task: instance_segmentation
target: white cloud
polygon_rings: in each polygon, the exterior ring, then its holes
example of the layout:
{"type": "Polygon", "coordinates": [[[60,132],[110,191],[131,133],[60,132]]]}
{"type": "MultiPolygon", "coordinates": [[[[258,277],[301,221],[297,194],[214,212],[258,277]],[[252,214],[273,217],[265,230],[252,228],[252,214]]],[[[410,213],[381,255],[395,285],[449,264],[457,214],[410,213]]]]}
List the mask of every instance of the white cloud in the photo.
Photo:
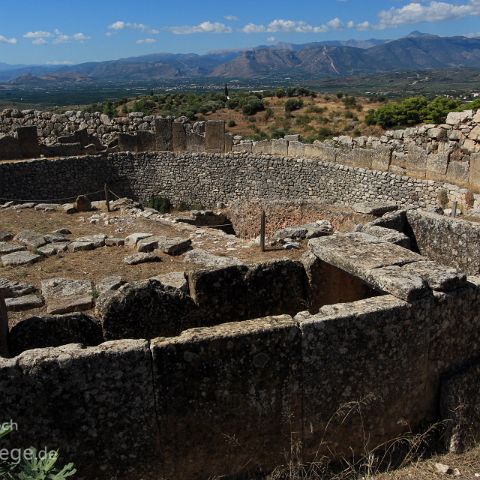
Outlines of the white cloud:
{"type": "Polygon", "coordinates": [[[9,38],[3,35],[0,35],[0,43],[9,44],[9,45],[13,45],[17,44],[17,39],[15,38],[9,38]]]}
{"type": "Polygon", "coordinates": [[[327,22],[327,26],[332,29],[339,29],[343,28],[343,24],[341,20],[337,17],[327,22]]]}
{"type": "Polygon", "coordinates": [[[82,43],[92,38],[81,32],[76,33],[72,35],[65,34],[58,29],[55,28],[53,32],[45,31],[31,31],[24,34],[23,37],[27,39],[31,40],[33,45],[44,45],[48,43],[46,39],[52,39],[52,44],[60,44],[75,41],[82,43]]]}
{"type": "Polygon", "coordinates": [[[470,0],[466,3],[460,4],[456,4],[440,1],[431,1],[428,3],[412,2],[399,8],[392,8],[388,10],[384,10],[379,13],[379,23],[374,27],[381,29],[403,25],[424,22],[434,22],[457,19],[472,16],[480,16],[480,0],[470,0]]]}
{"type": "Polygon", "coordinates": [[[230,33],[234,30],[224,24],[219,22],[214,22],[206,21],[197,25],[189,26],[182,26],[172,27],[169,29],[173,34],[182,35],[200,33],[230,33]]]}
{"type": "Polygon", "coordinates": [[[40,39],[49,38],[53,36],[51,32],[43,31],[31,31],[24,34],[23,37],[27,39],[40,39]]]}
{"type": "Polygon", "coordinates": [[[61,61],[50,61],[45,64],[49,65],[72,65],[73,63],[73,62],[68,60],[65,60],[61,61]]]}
{"type": "Polygon", "coordinates": [[[267,40],[269,43],[273,43],[276,42],[276,37],[272,36],[271,36],[267,38],[267,40]]]}
{"type": "Polygon", "coordinates": [[[32,41],[33,46],[34,45],[43,45],[47,44],[47,40],[46,42],[45,38],[37,38],[32,41]]]}
{"type": "Polygon", "coordinates": [[[157,39],[151,38],[143,38],[145,39],[140,39],[136,41],[136,44],[152,44],[157,42],[157,39]]]}
{"type": "MultiPolygon", "coordinates": [[[[267,26],[250,23],[244,26],[242,30],[245,33],[260,33],[264,32],[275,33],[279,32],[286,33],[322,33],[328,31],[328,27],[325,25],[314,26],[303,21],[299,21],[280,19],[276,19],[271,22],[267,26]]],[[[334,20],[340,20],[338,18],[331,21],[336,23],[334,20]]]]}
{"type": "Polygon", "coordinates": [[[159,34],[160,30],[151,27],[142,23],[136,23],[121,21],[117,21],[108,26],[108,29],[114,31],[119,31],[129,29],[136,30],[153,35],[159,34]]]}
{"type": "Polygon", "coordinates": [[[232,15],[228,15],[224,17],[226,19],[224,20],[231,21],[237,21],[240,19],[236,16],[232,15]]]}

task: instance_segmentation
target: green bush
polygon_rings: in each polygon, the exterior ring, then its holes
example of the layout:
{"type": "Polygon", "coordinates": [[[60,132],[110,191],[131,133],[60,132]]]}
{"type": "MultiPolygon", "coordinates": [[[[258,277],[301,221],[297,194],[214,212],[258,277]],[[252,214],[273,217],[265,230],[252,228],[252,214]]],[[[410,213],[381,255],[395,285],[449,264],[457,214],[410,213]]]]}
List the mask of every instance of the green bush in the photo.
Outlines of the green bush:
{"type": "Polygon", "coordinates": [[[227,126],[230,128],[232,128],[236,126],[237,125],[235,121],[236,120],[229,120],[227,126]]]}
{"type": "Polygon", "coordinates": [[[243,103],[242,108],[242,113],[249,116],[254,115],[259,112],[264,110],[265,109],[264,105],[263,100],[259,99],[255,97],[250,97],[243,103]]]}
{"type": "Polygon", "coordinates": [[[285,102],[285,112],[289,113],[300,109],[303,108],[304,104],[303,100],[294,98],[291,98],[285,102]]]}
{"type": "Polygon", "coordinates": [[[152,196],[148,204],[148,207],[152,208],[163,214],[168,213],[172,210],[172,205],[169,199],[165,197],[160,197],[152,196]]]}

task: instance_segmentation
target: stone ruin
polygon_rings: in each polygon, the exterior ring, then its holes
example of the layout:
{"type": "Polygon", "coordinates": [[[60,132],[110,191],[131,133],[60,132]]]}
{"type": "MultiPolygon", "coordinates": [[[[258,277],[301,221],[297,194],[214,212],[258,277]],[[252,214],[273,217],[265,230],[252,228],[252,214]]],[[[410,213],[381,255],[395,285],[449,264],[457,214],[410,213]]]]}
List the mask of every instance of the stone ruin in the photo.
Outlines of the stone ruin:
{"type": "MultiPolygon", "coordinates": [[[[147,475],[190,479],[265,473],[286,462],[294,445],[307,463],[326,453],[334,458],[361,453],[425,425],[445,420],[447,448],[459,453],[479,440],[478,425],[470,420],[480,401],[477,390],[480,348],[480,226],[478,222],[434,213],[439,191],[446,191],[450,201],[463,198],[463,188],[438,180],[412,178],[389,171],[376,171],[302,156],[298,158],[252,153],[218,153],[218,125],[212,125],[212,140],[205,141],[206,152],[124,153],[0,164],[0,198],[36,201],[74,196],[108,183],[117,193],[143,201],[156,194],[178,201],[200,201],[206,206],[255,199],[269,201],[308,198],[355,206],[357,210],[374,212],[379,218],[348,233],[327,232],[308,241],[308,252],[299,260],[279,260],[250,265],[243,263],[196,269],[174,285],[162,278],[120,285],[99,294],[94,314],[74,313],[26,319],[6,334],[5,312],[1,309],[0,410],[24,427],[5,441],[14,448],[39,444],[62,449],[62,456],[76,463],[81,478],[140,478],[147,475]],[[345,416],[345,405],[357,406],[345,416]],[[389,206],[368,205],[375,201],[389,206]]],[[[156,140],[167,146],[174,138],[159,135],[156,140]]]]}

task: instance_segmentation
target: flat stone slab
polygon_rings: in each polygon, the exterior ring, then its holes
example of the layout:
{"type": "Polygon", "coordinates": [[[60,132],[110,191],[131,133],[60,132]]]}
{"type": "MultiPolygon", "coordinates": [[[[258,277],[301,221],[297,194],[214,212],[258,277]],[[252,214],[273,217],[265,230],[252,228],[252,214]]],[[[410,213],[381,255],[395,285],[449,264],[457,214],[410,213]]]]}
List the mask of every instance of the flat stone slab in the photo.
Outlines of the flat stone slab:
{"type": "Polygon", "coordinates": [[[410,238],[405,234],[401,232],[387,228],[379,226],[368,226],[363,230],[363,232],[399,246],[409,249],[411,245],[410,238]]]}
{"type": "Polygon", "coordinates": [[[145,238],[137,242],[136,247],[137,251],[141,253],[145,253],[152,252],[158,248],[159,242],[162,238],[158,236],[151,236],[146,238],[145,238]]]}
{"type": "Polygon", "coordinates": [[[56,255],[59,253],[67,251],[69,243],[70,242],[65,242],[63,243],[54,243],[46,245],[37,249],[38,252],[47,257],[56,255]]]}
{"type": "Polygon", "coordinates": [[[0,254],[5,254],[17,252],[26,250],[26,246],[16,243],[14,243],[0,242],[0,254]]]}
{"type": "Polygon", "coordinates": [[[93,234],[95,235],[91,235],[80,237],[74,240],[75,242],[84,243],[92,243],[94,248],[99,248],[105,246],[105,241],[107,237],[107,235],[103,234],[93,234]]]}
{"type": "Polygon", "coordinates": [[[157,280],[163,284],[163,285],[173,287],[178,289],[186,293],[188,292],[188,282],[185,276],[185,272],[173,272],[164,274],[152,277],[153,280],[157,280]]]}
{"type": "Polygon", "coordinates": [[[218,267],[222,267],[238,265],[243,265],[243,262],[237,258],[233,257],[228,257],[218,256],[204,250],[196,248],[189,251],[184,257],[185,262],[197,264],[207,266],[218,267]]]}
{"type": "Polygon", "coordinates": [[[0,242],[6,242],[12,240],[14,236],[11,232],[4,231],[0,231],[0,242]]]}
{"type": "Polygon", "coordinates": [[[26,202],[28,203],[19,204],[12,207],[13,209],[18,210],[29,209],[34,208],[36,204],[32,202],[26,202]]]}
{"type": "Polygon", "coordinates": [[[100,294],[107,292],[112,291],[118,290],[122,285],[126,284],[126,280],[121,276],[113,275],[115,276],[110,276],[102,279],[100,282],[96,283],[95,288],[100,294]]]}
{"type": "Polygon", "coordinates": [[[122,238],[113,237],[105,239],[105,245],[108,246],[124,246],[125,244],[125,239],[122,238]]]}
{"type": "Polygon", "coordinates": [[[379,268],[394,265],[402,265],[413,262],[426,260],[422,256],[396,245],[388,243],[373,236],[362,233],[349,233],[345,234],[335,234],[331,236],[314,239],[309,241],[309,249],[320,259],[347,272],[357,276],[374,268],[379,268]]]}
{"type": "Polygon", "coordinates": [[[54,314],[62,314],[77,311],[82,311],[87,310],[93,307],[93,283],[88,280],[73,280],[61,278],[55,278],[41,281],[41,290],[47,304],[47,312],[54,314]]]}
{"type": "Polygon", "coordinates": [[[35,292],[36,288],[32,285],[22,283],[15,281],[7,280],[9,279],[0,278],[0,291],[1,289],[5,298],[14,298],[27,295],[35,292]]]}
{"type": "Polygon", "coordinates": [[[184,238],[175,237],[173,238],[163,238],[159,241],[158,246],[158,250],[159,250],[166,254],[174,256],[183,254],[185,252],[190,249],[192,242],[190,239],[184,238]]]}
{"type": "Polygon", "coordinates": [[[34,294],[27,295],[13,298],[6,298],[5,300],[6,306],[8,311],[20,311],[43,307],[44,303],[42,298],[34,294]]]}
{"type": "Polygon", "coordinates": [[[151,252],[147,253],[138,253],[128,256],[124,258],[124,262],[128,265],[136,265],[144,263],[159,262],[161,261],[161,258],[156,255],[155,253],[151,252]]]}
{"type": "Polygon", "coordinates": [[[34,209],[38,211],[55,211],[60,209],[58,208],[62,207],[58,204],[52,204],[44,203],[40,203],[35,206],[34,209]]]}
{"type": "Polygon", "coordinates": [[[29,230],[25,230],[15,235],[14,240],[30,248],[38,248],[46,244],[45,236],[37,232],[29,230]]]}
{"type": "Polygon", "coordinates": [[[432,261],[425,260],[402,266],[402,270],[413,273],[419,276],[428,284],[431,289],[439,291],[451,291],[463,287],[467,281],[466,274],[455,269],[438,264],[432,261]]]}
{"type": "Polygon", "coordinates": [[[128,246],[135,247],[139,241],[149,237],[153,236],[152,234],[148,233],[133,233],[125,238],[125,246],[128,246]]]}
{"type": "Polygon", "coordinates": [[[9,266],[14,267],[33,264],[41,259],[41,255],[34,254],[30,252],[23,251],[16,252],[1,256],[2,265],[6,267],[9,266]]]}
{"type": "Polygon", "coordinates": [[[58,233],[51,233],[53,234],[49,234],[45,235],[45,240],[49,243],[55,243],[70,242],[70,241],[67,235],[58,233]]]}
{"type": "Polygon", "coordinates": [[[289,227],[276,231],[273,236],[274,243],[281,242],[286,239],[298,240],[311,239],[333,234],[333,227],[327,219],[309,224],[291,227],[289,227]]]}
{"type": "Polygon", "coordinates": [[[351,208],[357,213],[367,214],[377,216],[381,216],[388,212],[394,211],[398,209],[397,205],[393,203],[375,203],[377,202],[369,203],[362,203],[358,202],[360,203],[355,203],[351,208]]]}
{"type": "Polygon", "coordinates": [[[56,234],[65,235],[70,235],[73,233],[67,228],[61,228],[52,232],[53,235],[58,235],[56,234]]]}
{"type": "Polygon", "coordinates": [[[94,243],[92,242],[84,242],[72,241],[68,246],[68,250],[73,253],[76,252],[81,251],[85,251],[94,250],[95,248],[94,243]]]}

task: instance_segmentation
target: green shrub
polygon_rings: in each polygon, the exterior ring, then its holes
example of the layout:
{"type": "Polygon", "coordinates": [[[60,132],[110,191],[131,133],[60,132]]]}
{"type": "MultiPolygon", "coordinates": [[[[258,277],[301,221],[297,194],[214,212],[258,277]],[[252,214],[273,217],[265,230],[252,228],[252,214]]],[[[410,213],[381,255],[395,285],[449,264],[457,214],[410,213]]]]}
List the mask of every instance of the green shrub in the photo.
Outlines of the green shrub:
{"type": "Polygon", "coordinates": [[[250,97],[242,106],[242,111],[244,115],[248,115],[249,116],[254,115],[259,112],[264,110],[265,109],[264,104],[262,100],[255,97],[250,97]]]}
{"type": "Polygon", "coordinates": [[[291,98],[285,102],[285,112],[289,113],[300,109],[303,108],[304,104],[303,100],[299,99],[291,98]]]}
{"type": "Polygon", "coordinates": [[[227,126],[230,128],[232,128],[236,126],[237,125],[235,121],[236,120],[229,120],[227,126]]]}
{"type": "Polygon", "coordinates": [[[152,208],[163,214],[168,213],[172,210],[172,205],[169,199],[165,197],[160,197],[152,196],[148,204],[148,207],[152,208]]]}
{"type": "Polygon", "coordinates": [[[437,196],[438,204],[443,208],[445,208],[448,204],[449,200],[448,195],[448,193],[446,189],[442,189],[438,192],[437,196]]]}

